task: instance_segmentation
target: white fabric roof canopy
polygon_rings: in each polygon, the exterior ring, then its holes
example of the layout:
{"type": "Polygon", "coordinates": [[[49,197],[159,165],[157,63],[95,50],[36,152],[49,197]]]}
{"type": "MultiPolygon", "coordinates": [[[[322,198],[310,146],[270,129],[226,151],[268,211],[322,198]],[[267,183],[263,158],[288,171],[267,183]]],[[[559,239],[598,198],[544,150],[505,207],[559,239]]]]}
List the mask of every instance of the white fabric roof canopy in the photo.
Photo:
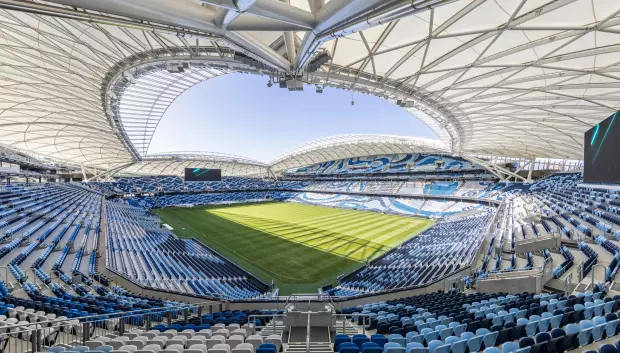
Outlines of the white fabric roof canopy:
{"type": "MultiPolygon", "coordinates": [[[[438,6],[411,8],[429,1],[366,0],[344,1],[291,0],[289,4],[268,0],[244,1],[248,8],[235,10],[227,6],[228,1],[180,0],[174,2],[134,0],[99,2],[75,0],[36,1],[0,0],[0,137],[3,143],[44,156],[99,168],[110,168],[143,158],[151,133],[175,94],[179,94],[201,80],[242,69],[232,56],[234,49],[282,71],[306,62],[308,50],[327,50],[334,59],[306,79],[310,82],[369,92],[394,101],[401,100],[404,106],[434,129],[450,151],[459,154],[506,155],[520,157],[583,158],[583,133],[620,107],[620,15],[620,3],[616,0],[442,0],[438,6]],[[151,62],[179,62],[200,59],[206,64],[202,71],[184,72],[170,80],[177,90],[170,96],[170,86],[136,85],[140,79],[130,74],[151,62]],[[410,7],[410,11],[392,21],[374,21],[386,13],[382,5],[410,7]],[[110,91],[109,82],[124,82],[121,92],[110,91]],[[89,6],[90,12],[57,5],[89,6]],[[204,21],[192,22],[192,15],[203,16],[204,21]],[[334,40],[328,33],[347,34],[334,40]],[[140,4],[153,11],[136,11],[140,4]],[[122,12],[132,5],[135,12],[122,12]]],[[[270,74],[266,69],[252,69],[255,74],[270,74]]],[[[159,76],[166,80],[172,76],[160,72],[159,76]]]]}

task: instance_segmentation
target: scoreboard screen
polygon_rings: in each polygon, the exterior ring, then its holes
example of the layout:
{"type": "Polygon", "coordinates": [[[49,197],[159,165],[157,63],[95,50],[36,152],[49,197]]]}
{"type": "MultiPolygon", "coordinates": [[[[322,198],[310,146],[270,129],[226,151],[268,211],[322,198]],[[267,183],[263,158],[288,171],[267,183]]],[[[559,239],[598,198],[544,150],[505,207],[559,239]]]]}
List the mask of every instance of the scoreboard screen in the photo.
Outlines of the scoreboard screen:
{"type": "Polygon", "coordinates": [[[185,168],[185,182],[204,181],[221,181],[221,169],[216,169],[194,168],[185,168]]]}

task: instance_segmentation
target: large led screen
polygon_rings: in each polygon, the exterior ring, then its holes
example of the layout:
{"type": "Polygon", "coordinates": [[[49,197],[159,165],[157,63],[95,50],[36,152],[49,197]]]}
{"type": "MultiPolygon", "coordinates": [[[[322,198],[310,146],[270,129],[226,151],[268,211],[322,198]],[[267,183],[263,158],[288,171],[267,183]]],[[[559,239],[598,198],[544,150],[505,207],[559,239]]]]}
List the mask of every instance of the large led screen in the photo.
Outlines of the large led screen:
{"type": "Polygon", "coordinates": [[[601,122],[585,133],[584,140],[584,181],[592,183],[616,183],[620,182],[620,118],[617,118],[618,112],[601,122]]]}

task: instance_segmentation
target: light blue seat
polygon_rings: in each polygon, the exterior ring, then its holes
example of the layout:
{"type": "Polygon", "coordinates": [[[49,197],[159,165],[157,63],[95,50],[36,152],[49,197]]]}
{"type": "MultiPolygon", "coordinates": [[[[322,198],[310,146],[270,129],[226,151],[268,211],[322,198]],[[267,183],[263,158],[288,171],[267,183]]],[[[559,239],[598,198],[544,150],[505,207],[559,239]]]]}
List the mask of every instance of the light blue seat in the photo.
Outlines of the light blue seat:
{"type": "MultiPolygon", "coordinates": [[[[595,316],[599,316],[603,315],[605,303],[598,303],[598,305],[595,301],[594,312],[594,314],[595,316]]],[[[599,301],[598,299],[597,301],[599,301]]]]}
{"type": "Polygon", "coordinates": [[[557,303],[556,309],[562,310],[566,307],[567,301],[568,300],[562,300],[557,303]]]}
{"type": "Polygon", "coordinates": [[[462,340],[466,340],[468,341],[475,336],[475,334],[471,332],[463,332],[460,337],[462,340]]]}
{"type": "Polygon", "coordinates": [[[402,335],[396,334],[390,334],[388,338],[388,342],[393,343],[391,342],[398,343],[401,347],[405,348],[407,344],[407,340],[402,335]]]}
{"type": "Polygon", "coordinates": [[[575,324],[569,324],[565,326],[565,331],[567,335],[570,334],[578,333],[580,330],[579,326],[575,324]]]}
{"type": "Polygon", "coordinates": [[[421,331],[421,330],[429,328],[430,329],[428,324],[423,321],[418,321],[420,322],[416,322],[415,325],[417,328],[417,329],[421,331]]]}
{"type": "Polygon", "coordinates": [[[409,333],[408,331],[405,337],[407,341],[407,342],[411,342],[410,338],[414,337],[415,336],[419,335],[420,334],[416,331],[410,331],[409,333]]]}
{"type": "Polygon", "coordinates": [[[552,316],[550,324],[552,329],[559,328],[564,314],[560,314],[558,315],[552,316]]]}
{"type": "Polygon", "coordinates": [[[459,341],[460,339],[458,337],[454,336],[447,337],[444,341],[445,344],[452,344],[459,341]]]}
{"type": "Polygon", "coordinates": [[[618,325],[620,323],[620,319],[615,319],[617,320],[614,320],[607,322],[605,329],[606,335],[606,337],[609,337],[614,336],[618,325]]]}
{"type": "Polygon", "coordinates": [[[503,324],[504,320],[504,316],[496,315],[492,320],[492,325],[496,325],[501,326],[503,324]]]}
{"type": "Polygon", "coordinates": [[[70,349],[73,351],[75,351],[83,353],[89,350],[89,347],[85,346],[77,346],[70,349]]]}
{"type": "Polygon", "coordinates": [[[504,353],[512,353],[516,352],[519,348],[518,344],[514,342],[506,342],[502,345],[502,349],[501,352],[504,353]]]}
{"type": "Polygon", "coordinates": [[[541,318],[538,322],[538,332],[547,332],[549,328],[549,327],[552,317],[549,317],[545,318],[541,318]]]}
{"type": "Polygon", "coordinates": [[[494,347],[489,347],[491,348],[486,348],[484,351],[484,353],[501,353],[501,352],[498,348],[494,347]]]}
{"type": "MultiPolygon", "coordinates": [[[[430,330],[430,332],[424,333],[424,337],[425,341],[428,342],[439,339],[438,338],[438,333],[439,332],[428,329],[430,330]]],[[[424,332],[424,330],[422,331],[424,332]]]]}
{"type": "Polygon", "coordinates": [[[613,307],[615,303],[615,301],[610,301],[606,303],[605,302],[603,306],[604,308],[604,313],[607,314],[611,313],[613,309],[613,307]]]}
{"type": "Polygon", "coordinates": [[[407,342],[411,343],[413,342],[423,344],[424,342],[424,336],[420,334],[415,334],[417,335],[408,336],[407,338],[407,342]]]}
{"type": "Polygon", "coordinates": [[[406,347],[406,353],[411,353],[411,351],[415,348],[424,348],[424,345],[420,343],[416,342],[410,342],[412,343],[408,343],[406,347]]]}
{"type": "Polygon", "coordinates": [[[469,352],[472,353],[479,352],[481,348],[483,341],[483,336],[475,336],[471,338],[468,341],[469,352]]]}
{"type": "Polygon", "coordinates": [[[453,334],[458,337],[460,337],[462,333],[463,333],[466,331],[467,325],[465,324],[461,324],[463,325],[459,325],[453,328],[453,334]]]}
{"type": "MultiPolygon", "coordinates": [[[[450,328],[445,328],[439,331],[439,335],[441,338],[441,339],[445,341],[445,339],[452,336],[452,334],[453,330],[450,328]]],[[[442,326],[446,326],[444,325],[439,325],[442,326]]]]}
{"type": "Polygon", "coordinates": [[[580,328],[580,330],[577,336],[579,343],[580,346],[584,346],[588,344],[589,344],[590,338],[594,327],[589,327],[587,328],[580,328]]]}
{"type": "Polygon", "coordinates": [[[434,341],[430,341],[427,346],[429,350],[430,353],[435,353],[438,347],[442,346],[445,344],[442,341],[438,340],[432,340],[434,341]]]}
{"type": "Polygon", "coordinates": [[[439,332],[444,329],[448,327],[447,326],[442,324],[440,324],[436,326],[434,330],[439,332]]]}
{"type": "Polygon", "coordinates": [[[496,341],[499,334],[499,332],[497,331],[495,332],[490,332],[484,335],[483,338],[483,342],[486,348],[487,347],[491,347],[495,346],[496,341]]]}
{"type": "Polygon", "coordinates": [[[47,349],[48,352],[52,352],[56,353],[60,352],[65,351],[65,347],[59,346],[55,346],[57,347],[52,347],[47,349]]]}
{"type": "Polygon", "coordinates": [[[107,353],[108,353],[115,349],[113,347],[108,345],[103,345],[105,346],[101,346],[97,347],[97,350],[103,351],[107,353]]]}
{"type": "Polygon", "coordinates": [[[383,353],[406,353],[405,348],[398,343],[393,342],[389,342],[384,345],[383,353]]]}
{"type": "Polygon", "coordinates": [[[426,323],[430,326],[428,327],[434,330],[435,326],[437,326],[439,323],[436,319],[432,318],[427,318],[426,321],[426,323]]]}
{"type": "Polygon", "coordinates": [[[434,351],[430,351],[429,349],[429,352],[434,353],[450,353],[451,347],[451,345],[447,344],[443,344],[445,345],[438,346],[434,351]]]}
{"type": "Polygon", "coordinates": [[[475,334],[477,335],[475,336],[483,336],[490,332],[488,329],[484,328],[479,328],[481,329],[477,329],[475,334]]]}
{"type": "Polygon", "coordinates": [[[594,314],[594,303],[590,302],[587,302],[585,303],[584,318],[588,320],[592,319],[592,318],[594,314]]]}
{"type": "Polygon", "coordinates": [[[603,337],[603,333],[605,332],[606,322],[605,318],[598,316],[596,316],[593,320],[594,327],[592,331],[592,338],[594,342],[600,341],[603,337]]]}
{"type": "Polygon", "coordinates": [[[516,313],[515,316],[517,319],[524,318],[525,318],[526,314],[527,314],[527,310],[523,309],[525,310],[521,310],[516,313]]]}
{"type": "Polygon", "coordinates": [[[458,340],[452,343],[451,342],[451,347],[452,353],[464,353],[467,347],[468,340],[458,340]]]}
{"type": "Polygon", "coordinates": [[[525,328],[526,336],[528,337],[532,337],[536,335],[536,331],[538,327],[538,321],[530,321],[526,324],[525,328]]]}

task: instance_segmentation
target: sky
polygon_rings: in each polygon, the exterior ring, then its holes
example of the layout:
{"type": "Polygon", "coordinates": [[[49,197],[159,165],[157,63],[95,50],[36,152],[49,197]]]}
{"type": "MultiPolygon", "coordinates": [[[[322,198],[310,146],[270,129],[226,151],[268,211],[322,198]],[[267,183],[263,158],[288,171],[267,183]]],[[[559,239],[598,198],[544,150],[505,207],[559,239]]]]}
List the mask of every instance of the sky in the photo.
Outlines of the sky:
{"type": "Polygon", "coordinates": [[[422,122],[398,106],[378,97],[327,87],[322,94],[316,94],[314,86],[305,85],[304,91],[290,92],[277,86],[267,87],[268,78],[249,74],[235,73],[214,78],[200,83],[180,95],[170,106],[161,120],[153,137],[148,153],[190,151],[218,152],[238,155],[268,163],[298,145],[329,136],[345,134],[380,134],[410,136],[438,139],[435,133],[422,122]],[[352,98],[356,104],[351,105],[352,98]]]}

